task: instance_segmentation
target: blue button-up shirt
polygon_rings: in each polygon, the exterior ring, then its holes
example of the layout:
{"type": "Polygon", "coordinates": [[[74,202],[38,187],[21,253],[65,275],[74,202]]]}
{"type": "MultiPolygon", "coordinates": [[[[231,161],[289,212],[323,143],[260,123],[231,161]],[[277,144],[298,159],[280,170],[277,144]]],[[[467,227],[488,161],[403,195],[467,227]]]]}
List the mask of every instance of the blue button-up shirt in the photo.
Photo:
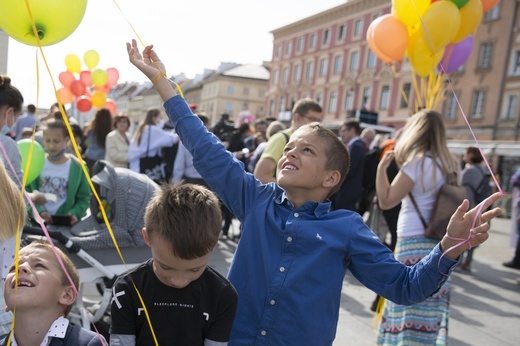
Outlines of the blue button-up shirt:
{"type": "Polygon", "coordinates": [[[225,149],[214,135],[206,131],[201,121],[193,115],[185,101],[178,95],[164,103],[165,109],[186,148],[192,153],[196,169],[242,224],[242,235],[229,271],[228,277],[238,292],[239,302],[229,345],[331,345],[334,339],[338,318],[342,285],[347,268],[362,283],[370,289],[399,304],[413,304],[424,300],[438,289],[446,278],[441,273],[449,273],[457,262],[442,256],[438,246],[416,266],[408,267],[396,260],[391,252],[364,223],[359,214],[346,210],[330,211],[330,201],[316,202],[310,201],[296,209],[280,187],[273,183],[262,185],[252,174],[245,172],[242,163],[236,160],[225,149]]]}

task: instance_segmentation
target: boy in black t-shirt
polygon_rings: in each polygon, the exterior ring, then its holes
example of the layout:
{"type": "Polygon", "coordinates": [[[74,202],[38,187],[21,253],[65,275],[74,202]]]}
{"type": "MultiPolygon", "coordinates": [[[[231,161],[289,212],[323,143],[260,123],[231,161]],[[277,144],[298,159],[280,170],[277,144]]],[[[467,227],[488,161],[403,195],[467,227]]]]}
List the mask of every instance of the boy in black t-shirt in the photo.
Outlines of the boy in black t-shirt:
{"type": "Polygon", "coordinates": [[[121,275],[114,283],[111,311],[110,345],[227,345],[237,305],[237,294],[231,282],[207,265],[211,254],[217,244],[222,222],[219,201],[213,192],[200,185],[163,185],[147,206],[145,216],[145,227],[142,232],[145,241],[152,251],[152,258],[139,266],[121,275]]]}

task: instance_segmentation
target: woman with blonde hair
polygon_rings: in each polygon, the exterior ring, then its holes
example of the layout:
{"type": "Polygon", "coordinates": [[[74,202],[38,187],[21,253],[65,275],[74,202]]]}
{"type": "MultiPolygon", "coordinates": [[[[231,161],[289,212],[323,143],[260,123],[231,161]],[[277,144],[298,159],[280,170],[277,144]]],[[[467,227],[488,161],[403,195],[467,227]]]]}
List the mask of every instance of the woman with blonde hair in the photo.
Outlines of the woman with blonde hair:
{"type": "Polygon", "coordinates": [[[164,181],[165,177],[164,165],[159,164],[162,159],[161,148],[171,146],[178,142],[178,136],[173,133],[162,129],[163,121],[163,112],[157,108],[153,108],[148,111],[144,119],[139,125],[129,146],[128,156],[130,169],[136,172],[145,174],[155,181],[160,182],[164,181]]]}
{"type": "MultiPolygon", "coordinates": [[[[392,208],[402,201],[397,227],[397,242],[395,252],[396,259],[408,265],[414,265],[429,253],[440,241],[424,237],[424,228],[418,210],[425,220],[430,220],[437,193],[440,187],[451,178],[459,179],[460,169],[457,161],[450,153],[447,147],[445,128],[441,114],[433,110],[420,110],[408,120],[394,150],[386,152],[378,166],[376,178],[376,190],[380,208],[384,210],[392,208]],[[386,170],[394,157],[400,170],[390,185],[386,170]],[[412,197],[417,205],[416,209],[412,197]]],[[[386,301],[378,330],[377,345],[447,345],[450,288],[450,279],[448,278],[438,291],[424,302],[410,306],[405,306],[386,301]]]]}

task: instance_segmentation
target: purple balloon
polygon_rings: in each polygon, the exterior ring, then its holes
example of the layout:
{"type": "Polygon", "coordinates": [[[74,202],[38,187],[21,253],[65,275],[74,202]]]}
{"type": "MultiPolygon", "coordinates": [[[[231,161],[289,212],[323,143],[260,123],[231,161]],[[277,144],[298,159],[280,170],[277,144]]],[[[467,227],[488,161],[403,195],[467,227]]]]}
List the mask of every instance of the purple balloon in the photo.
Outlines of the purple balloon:
{"type": "Polygon", "coordinates": [[[443,56],[438,66],[438,71],[443,71],[443,67],[445,73],[450,73],[456,70],[466,62],[471,54],[473,47],[473,38],[471,34],[463,40],[455,44],[451,43],[446,46],[443,56]]]}

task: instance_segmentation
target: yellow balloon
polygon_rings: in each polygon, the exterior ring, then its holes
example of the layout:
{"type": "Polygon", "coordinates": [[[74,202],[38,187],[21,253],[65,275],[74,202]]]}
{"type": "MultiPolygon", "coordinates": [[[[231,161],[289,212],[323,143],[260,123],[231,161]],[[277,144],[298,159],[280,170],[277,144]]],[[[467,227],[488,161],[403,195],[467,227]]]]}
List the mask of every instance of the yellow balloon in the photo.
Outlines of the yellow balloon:
{"type": "Polygon", "coordinates": [[[99,54],[94,50],[89,50],[85,52],[84,56],[84,60],[85,64],[89,69],[94,69],[92,68],[96,67],[99,62],[99,54]]]}
{"type": "Polygon", "coordinates": [[[402,23],[406,26],[413,26],[418,23],[420,19],[426,11],[430,6],[431,0],[393,0],[392,5],[392,13],[398,17],[402,23]]]}
{"type": "Polygon", "coordinates": [[[97,108],[102,107],[106,102],[106,94],[100,91],[96,91],[92,96],[91,100],[92,106],[96,107],[97,108]]]}
{"type": "Polygon", "coordinates": [[[50,46],[63,40],[76,30],[83,18],[86,8],[87,0],[0,0],[0,28],[8,34],[12,38],[22,43],[30,45],[37,46],[37,41],[33,31],[32,24],[27,7],[26,2],[28,3],[36,28],[39,39],[42,46],[50,46]]]}
{"type": "Polygon", "coordinates": [[[470,0],[467,4],[460,8],[460,13],[461,21],[459,29],[452,41],[453,43],[457,43],[465,39],[469,35],[473,33],[477,28],[481,21],[483,16],[483,6],[481,0],[470,0]]]}
{"type": "Polygon", "coordinates": [[[107,83],[108,79],[108,75],[106,71],[101,69],[97,69],[93,71],[91,76],[91,80],[94,86],[103,86],[107,83]]]}
{"type": "Polygon", "coordinates": [[[80,73],[81,71],[81,62],[78,56],[74,54],[68,54],[65,58],[65,62],[67,69],[67,71],[74,73],[80,73]]]}
{"type": "Polygon", "coordinates": [[[422,37],[432,52],[439,52],[449,43],[453,40],[459,29],[461,20],[458,7],[452,1],[437,1],[431,5],[424,15],[420,31],[422,37]]]}
{"type": "Polygon", "coordinates": [[[407,53],[409,59],[412,66],[414,70],[419,76],[424,77],[428,76],[437,66],[442,58],[444,53],[444,48],[439,51],[440,52],[435,53],[430,50],[427,44],[424,40],[419,31],[418,31],[410,37],[407,53]]]}

